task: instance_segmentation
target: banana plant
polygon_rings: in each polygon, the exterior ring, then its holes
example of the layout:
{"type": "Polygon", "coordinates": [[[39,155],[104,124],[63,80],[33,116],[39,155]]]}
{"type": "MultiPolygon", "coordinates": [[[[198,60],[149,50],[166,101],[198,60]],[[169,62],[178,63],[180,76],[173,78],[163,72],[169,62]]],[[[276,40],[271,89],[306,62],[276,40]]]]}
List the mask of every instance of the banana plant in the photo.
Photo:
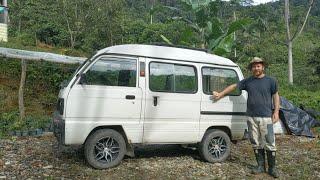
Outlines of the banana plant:
{"type": "MultiPolygon", "coordinates": [[[[218,26],[213,23],[209,21],[208,23],[207,32],[206,43],[208,43],[207,48],[209,50],[214,53],[218,55],[226,55],[230,53],[235,42],[234,37],[234,32],[245,29],[245,27],[251,23],[251,19],[241,19],[232,22],[229,25],[225,30],[221,27],[223,26],[218,26]]],[[[220,22],[218,25],[221,24],[220,22]]]]}
{"type": "MultiPolygon", "coordinates": [[[[241,19],[231,22],[225,29],[225,25],[221,21],[216,14],[218,6],[215,2],[211,2],[200,6],[192,6],[191,1],[184,1],[186,6],[189,6],[189,13],[191,13],[190,17],[194,18],[190,18],[183,16],[178,16],[171,19],[177,20],[181,20],[187,23],[191,28],[198,38],[200,43],[199,47],[206,49],[211,52],[215,54],[223,56],[227,56],[232,50],[235,41],[233,37],[234,36],[234,32],[245,29],[252,21],[249,19],[241,19]]],[[[176,11],[181,14],[187,14],[182,10],[177,8],[169,7],[167,8],[176,11]]],[[[166,38],[162,34],[162,38],[166,43],[171,42],[166,38]]],[[[189,42],[191,46],[195,45],[191,42],[189,42]]]]}

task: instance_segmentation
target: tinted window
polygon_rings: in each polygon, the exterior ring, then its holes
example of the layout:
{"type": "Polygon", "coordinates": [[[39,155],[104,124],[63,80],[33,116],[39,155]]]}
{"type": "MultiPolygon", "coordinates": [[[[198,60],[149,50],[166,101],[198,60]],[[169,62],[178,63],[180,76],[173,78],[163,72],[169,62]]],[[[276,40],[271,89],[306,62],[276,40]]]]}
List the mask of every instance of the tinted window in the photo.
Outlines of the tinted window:
{"type": "Polygon", "coordinates": [[[108,58],[104,57],[100,59],[92,66],[90,68],[86,73],[86,84],[91,85],[96,85],[115,86],[119,86],[136,87],[136,60],[132,59],[122,59],[108,58]]]}
{"type": "Polygon", "coordinates": [[[190,66],[172,64],[164,63],[157,63],[153,62],[151,63],[150,64],[150,81],[149,79],[150,89],[153,91],[164,92],[190,93],[194,93],[198,90],[197,89],[196,71],[194,67],[190,66]]]}
{"type": "MultiPolygon", "coordinates": [[[[216,91],[220,92],[230,85],[238,82],[240,80],[239,79],[236,72],[235,71],[230,69],[212,68],[207,67],[202,69],[203,83],[203,89],[205,94],[212,94],[212,91],[216,91]]],[[[228,94],[229,95],[240,95],[241,93],[237,88],[236,90],[228,94]]]]}

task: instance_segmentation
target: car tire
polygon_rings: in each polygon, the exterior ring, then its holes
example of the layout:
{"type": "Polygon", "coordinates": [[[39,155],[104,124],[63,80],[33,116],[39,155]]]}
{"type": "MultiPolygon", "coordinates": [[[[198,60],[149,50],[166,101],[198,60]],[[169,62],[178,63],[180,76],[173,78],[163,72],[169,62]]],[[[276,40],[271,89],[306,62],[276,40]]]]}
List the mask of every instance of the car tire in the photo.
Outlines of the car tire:
{"type": "Polygon", "coordinates": [[[200,144],[199,150],[200,152],[201,157],[206,161],[210,162],[211,163],[223,162],[224,161],[229,157],[231,148],[231,142],[229,137],[228,134],[221,130],[213,129],[209,129],[205,134],[200,144]]]}
{"type": "Polygon", "coordinates": [[[112,129],[101,129],[94,132],[94,133],[90,135],[85,143],[84,150],[85,157],[88,163],[88,164],[97,169],[104,169],[113,167],[119,165],[124,156],[126,152],[126,143],[122,135],[118,132],[112,129]]]}

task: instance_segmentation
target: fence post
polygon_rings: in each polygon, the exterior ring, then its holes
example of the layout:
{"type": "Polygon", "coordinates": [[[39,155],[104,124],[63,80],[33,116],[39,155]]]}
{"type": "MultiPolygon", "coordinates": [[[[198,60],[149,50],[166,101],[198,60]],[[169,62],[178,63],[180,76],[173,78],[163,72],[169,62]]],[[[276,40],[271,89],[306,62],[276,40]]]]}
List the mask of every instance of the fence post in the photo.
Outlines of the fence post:
{"type": "Polygon", "coordinates": [[[26,71],[27,65],[25,59],[21,59],[21,77],[19,91],[19,109],[20,117],[20,121],[24,120],[25,116],[24,97],[23,92],[24,92],[24,88],[26,79],[26,71]]]}

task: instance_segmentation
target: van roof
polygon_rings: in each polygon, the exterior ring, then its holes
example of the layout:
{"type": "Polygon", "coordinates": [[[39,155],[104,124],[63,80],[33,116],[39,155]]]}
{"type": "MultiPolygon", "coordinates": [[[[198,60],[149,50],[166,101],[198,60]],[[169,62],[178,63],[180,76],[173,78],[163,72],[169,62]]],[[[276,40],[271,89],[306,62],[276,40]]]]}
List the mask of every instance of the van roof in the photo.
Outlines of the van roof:
{"type": "Polygon", "coordinates": [[[97,55],[104,54],[104,53],[109,54],[117,54],[133,56],[147,57],[154,58],[174,60],[181,61],[188,61],[195,62],[212,64],[230,66],[239,66],[227,58],[226,58],[197,50],[183,48],[154,45],[132,44],[127,44],[125,45],[118,45],[105,48],[97,52],[97,55]]]}

